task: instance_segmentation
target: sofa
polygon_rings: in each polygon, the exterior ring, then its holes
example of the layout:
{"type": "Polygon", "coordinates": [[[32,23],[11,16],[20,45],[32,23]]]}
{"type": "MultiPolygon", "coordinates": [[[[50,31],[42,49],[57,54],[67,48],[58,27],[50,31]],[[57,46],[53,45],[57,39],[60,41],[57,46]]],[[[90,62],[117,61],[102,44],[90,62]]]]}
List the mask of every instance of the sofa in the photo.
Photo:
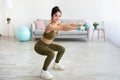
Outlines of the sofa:
{"type": "MultiPolygon", "coordinates": [[[[59,31],[58,36],[55,38],[63,38],[67,39],[65,38],[78,39],[82,39],[88,41],[89,39],[89,29],[89,28],[82,31],[75,30],[67,31],[59,31]]],[[[32,22],[32,27],[31,25],[32,33],[32,39],[36,39],[42,37],[42,36],[44,32],[45,27],[44,29],[44,27],[40,28],[38,28],[38,26],[41,27],[41,26],[45,26],[50,23],[50,20],[45,19],[47,20],[43,19],[37,19],[36,21],[32,22]],[[39,24],[41,25],[36,25],[39,24]]],[[[67,24],[72,24],[70,23],[74,24],[83,23],[87,21],[80,19],[73,20],[67,19],[63,19],[59,22],[67,24]]]]}

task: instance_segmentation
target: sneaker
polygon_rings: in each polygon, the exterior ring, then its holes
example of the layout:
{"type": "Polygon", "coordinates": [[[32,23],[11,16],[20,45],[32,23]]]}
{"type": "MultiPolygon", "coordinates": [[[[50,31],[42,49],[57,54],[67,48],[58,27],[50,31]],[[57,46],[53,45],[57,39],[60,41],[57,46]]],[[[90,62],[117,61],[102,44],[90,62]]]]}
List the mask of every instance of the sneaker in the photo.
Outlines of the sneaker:
{"type": "Polygon", "coordinates": [[[54,63],[53,68],[53,69],[60,70],[64,70],[64,66],[63,66],[58,63],[54,63]]]}
{"type": "Polygon", "coordinates": [[[49,79],[49,80],[53,78],[53,76],[47,71],[42,70],[40,74],[40,77],[44,79],[49,79]]]}

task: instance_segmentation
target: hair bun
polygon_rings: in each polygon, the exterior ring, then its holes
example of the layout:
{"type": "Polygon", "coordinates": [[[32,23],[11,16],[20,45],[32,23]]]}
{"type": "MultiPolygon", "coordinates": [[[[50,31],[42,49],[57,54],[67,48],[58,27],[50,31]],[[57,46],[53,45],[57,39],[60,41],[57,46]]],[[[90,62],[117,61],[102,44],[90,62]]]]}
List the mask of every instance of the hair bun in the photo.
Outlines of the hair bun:
{"type": "Polygon", "coordinates": [[[55,6],[55,8],[60,8],[57,6],[55,6]]]}
{"type": "Polygon", "coordinates": [[[61,11],[58,6],[54,6],[52,9],[51,16],[53,16],[53,14],[57,13],[55,12],[60,12],[61,14],[61,11]]]}
{"type": "Polygon", "coordinates": [[[55,6],[54,9],[58,9],[59,11],[59,7],[57,6],[55,6]]]}

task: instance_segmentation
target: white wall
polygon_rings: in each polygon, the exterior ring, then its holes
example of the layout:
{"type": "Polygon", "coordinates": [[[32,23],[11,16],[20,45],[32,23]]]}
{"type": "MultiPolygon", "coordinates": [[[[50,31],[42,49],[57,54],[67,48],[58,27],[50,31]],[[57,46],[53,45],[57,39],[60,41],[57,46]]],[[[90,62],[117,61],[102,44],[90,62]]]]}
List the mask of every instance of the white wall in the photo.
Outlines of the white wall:
{"type": "Polygon", "coordinates": [[[107,33],[107,37],[110,41],[119,46],[120,46],[120,8],[119,10],[120,6],[120,1],[118,0],[105,0],[104,5],[104,14],[105,24],[105,28],[107,33]]]}
{"type": "MultiPolygon", "coordinates": [[[[14,27],[16,27],[24,25],[30,26],[31,22],[35,20],[36,19],[50,19],[51,8],[56,5],[60,6],[61,9],[63,14],[62,17],[64,19],[85,19],[90,22],[94,21],[95,20],[99,20],[103,18],[103,17],[102,13],[103,15],[102,8],[102,0],[33,0],[35,1],[31,0],[12,0],[13,2],[14,7],[11,11],[10,15],[12,19],[12,23],[14,24],[14,27]]],[[[2,8],[1,6],[0,10],[2,10],[1,17],[2,15],[2,24],[1,24],[3,28],[5,26],[6,22],[6,16],[7,18],[6,9],[4,7],[5,0],[1,0],[0,5],[2,5],[2,8]]],[[[3,30],[4,28],[2,30],[2,34],[4,34],[4,30],[3,30]]]]}
{"type": "Polygon", "coordinates": [[[102,0],[60,0],[59,4],[63,12],[63,18],[74,19],[87,19],[94,20],[98,20],[103,18],[103,12],[102,8],[103,2],[102,0]]]}

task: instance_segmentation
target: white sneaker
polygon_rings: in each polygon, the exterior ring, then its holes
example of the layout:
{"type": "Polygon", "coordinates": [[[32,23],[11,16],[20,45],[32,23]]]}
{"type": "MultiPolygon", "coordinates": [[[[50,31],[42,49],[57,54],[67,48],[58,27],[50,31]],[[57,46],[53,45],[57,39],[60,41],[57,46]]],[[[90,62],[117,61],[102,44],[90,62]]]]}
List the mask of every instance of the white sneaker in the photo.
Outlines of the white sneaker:
{"type": "Polygon", "coordinates": [[[60,70],[64,70],[64,66],[63,66],[58,63],[54,63],[53,65],[53,69],[60,70]]]}
{"type": "Polygon", "coordinates": [[[42,70],[40,74],[40,77],[44,79],[52,79],[54,77],[47,71],[42,70]]]}

